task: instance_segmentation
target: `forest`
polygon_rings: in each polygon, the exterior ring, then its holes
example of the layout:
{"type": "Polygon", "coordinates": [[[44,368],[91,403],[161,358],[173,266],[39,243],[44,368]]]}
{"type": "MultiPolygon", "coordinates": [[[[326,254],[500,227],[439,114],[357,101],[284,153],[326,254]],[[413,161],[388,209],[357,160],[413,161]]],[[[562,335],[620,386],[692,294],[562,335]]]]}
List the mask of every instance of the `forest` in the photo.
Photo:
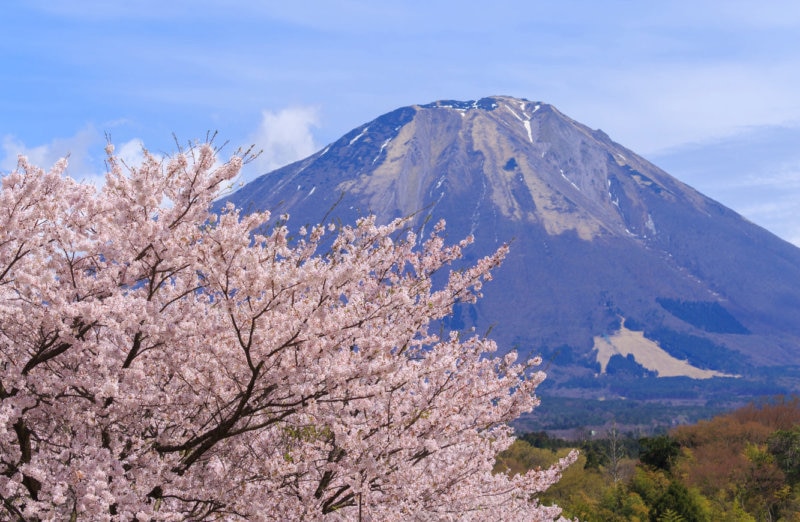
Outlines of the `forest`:
{"type": "Polygon", "coordinates": [[[631,521],[673,522],[716,521],[800,521],[800,398],[781,396],[689,425],[678,426],[664,433],[647,437],[622,432],[614,425],[599,435],[587,430],[582,439],[569,441],[550,436],[545,432],[522,433],[512,446],[498,457],[494,471],[515,473],[546,467],[576,448],[582,450],[579,460],[564,472],[561,480],[539,497],[543,503],[554,503],[563,508],[563,516],[587,522],[631,521]]]}

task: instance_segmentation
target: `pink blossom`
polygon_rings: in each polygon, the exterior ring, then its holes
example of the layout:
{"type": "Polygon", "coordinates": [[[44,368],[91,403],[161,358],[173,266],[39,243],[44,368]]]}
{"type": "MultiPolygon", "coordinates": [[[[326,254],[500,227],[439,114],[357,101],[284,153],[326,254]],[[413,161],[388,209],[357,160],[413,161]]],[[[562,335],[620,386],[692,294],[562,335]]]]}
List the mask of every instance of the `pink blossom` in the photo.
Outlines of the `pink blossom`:
{"type": "Polygon", "coordinates": [[[240,171],[242,156],[219,166],[211,145],[198,145],[164,160],[146,153],[141,166],[125,166],[109,146],[107,184],[99,191],[64,177],[64,160],[47,173],[21,158],[17,169],[1,180],[0,203],[0,519],[105,520],[553,520],[561,510],[538,505],[534,495],[556,482],[574,455],[548,470],[513,476],[492,473],[495,455],[514,441],[508,422],[539,404],[534,392],[545,376],[535,370],[538,360],[519,364],[513,354],[494,359],[497,346],[486,338],[436,335],[433,322],[450,314],[456,301],[473,301],[507,251],[505,247],[436,287],[430,276],[460,257],[472,238],[446,247],[443,222],[421,244],[413,233],[396,240],[404,219],[379,227],[371,216],[352,226],[314,226],[294,239],[283,221],[264,234],[269,212],[242,215],[230,206],[216,217],[209,210],[216,195],[240,171]],[[334,234],[330,250],[321,251],[326,234],[334,234]]]}

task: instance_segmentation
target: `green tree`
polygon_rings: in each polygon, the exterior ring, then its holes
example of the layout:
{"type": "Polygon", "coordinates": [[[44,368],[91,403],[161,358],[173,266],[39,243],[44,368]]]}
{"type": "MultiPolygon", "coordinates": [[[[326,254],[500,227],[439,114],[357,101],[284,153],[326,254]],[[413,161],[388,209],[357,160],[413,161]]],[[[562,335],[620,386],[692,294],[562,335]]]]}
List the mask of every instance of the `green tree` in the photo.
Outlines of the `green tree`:
{"type": "Polygon", "coordinates": [[[650,510],[640,495],[623,484],[619,483],[613,487],[609,489],[604,496],[600,506],[610,513],[612,513],[621,520],[646,522],[650,520],[650,510]]]}
{"type": "Polygon", "coordinates": [[[785,473],[787,481],[791,484],[797,484],[800,480],[800,425],[788,430],[779,430],[768,438],[768,451],[775,457],[775,461],[781,470],[785,473]]]}
{"type": "Polygon", "coordinates": [[[660,470],[670,471],[673,463],[680,451],[680,447],[679,443],[668,435],[662,435],[660,436],[640,439],[640,452],[639,459],[644,464],[660,470]]]}
{"type": "Polygon", "coordinates": [[[710,522],[710,510],[705,499],[695,490],[691,490],[678,481],[674,480],[670,482],[666,491],[657,501],[653,507],[651,514],[652,519],[659,522],[663,520],[667,516],[679,515],[682,518],[676,519],[688,522],[710,522]]]}
{"type": "Polygon", "coordinates": [[[768,452],[765,445],[748,444],[744,453],[748,463],[745,472],[744,480],[738,486],[738,497],[749,512],[759,517],[763,517],[767,520],[774,520],[778,517],[780,505],[787,497],[788,487],[785,486],[785,476],[775,463],[775,457],[768,452]]]}
{"type": "Polygon", "coordinates": [[[681,515],[671,509],[668,508],[663,514],[658,517],[658,522],[686,522],[686,519],[681,515]]]}

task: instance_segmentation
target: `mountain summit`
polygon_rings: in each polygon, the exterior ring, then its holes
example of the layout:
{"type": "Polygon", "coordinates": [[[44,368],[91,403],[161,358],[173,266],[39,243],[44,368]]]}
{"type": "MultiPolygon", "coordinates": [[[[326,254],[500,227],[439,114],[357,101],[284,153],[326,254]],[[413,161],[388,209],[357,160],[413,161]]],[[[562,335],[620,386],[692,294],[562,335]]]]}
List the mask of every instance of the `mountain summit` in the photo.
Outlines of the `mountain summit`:
{"type": "Polygon", "coordinates": [[[260,177],[229,197],[239,207],[289,213],[296,225],[334,219],[351,222],[360,215],[374,213],[383,221],[412,214],[423,229],[428,218],[446,220],[453,240],[472,234],[476,240],[467,252],[469,262],[511,241],[511,253],[476,305],[461,306],[447,327],[488,329],[501,346],[528,354],[542,354],[550,363],[551,387],[563,396],[686,399],[705,401],[712,396],[749,396],[797,390],[793,377],[800,374],[800,250],[682,183],[599,131],[584,126],[545,103],[495,95],[475,101],[442,101],[397,109],[357,128],[310,157],[260,177]]]}

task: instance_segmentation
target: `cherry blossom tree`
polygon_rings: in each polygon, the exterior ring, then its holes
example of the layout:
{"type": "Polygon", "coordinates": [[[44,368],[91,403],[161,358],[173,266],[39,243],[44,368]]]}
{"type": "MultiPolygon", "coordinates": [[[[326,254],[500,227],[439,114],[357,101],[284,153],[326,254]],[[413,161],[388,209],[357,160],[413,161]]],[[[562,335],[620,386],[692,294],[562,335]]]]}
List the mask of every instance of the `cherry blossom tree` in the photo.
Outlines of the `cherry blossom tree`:
{"type": "Polygon", "coordinates": [[[126,166],[108,146],[108,171],[103,188],[77,183],[65,175],[66,160],[46,172],[20,158],[17,169],[1,179],[0,209],[0,518],[14,520],[553,520],[560,508],[539,505],[534,496],[555,482],[574,455],[552,468],[514,476],[491,473],[495,456],[514,440],[508,422],[538,405],[534,390],[546,376],[535,368],[539,361],[516,362],[514,353],[497,358],[492,340],[441,332],[437,321],[451,313],[454,302],[474,300],[506,252],[505,247],[470,268],[452,271],[437,284],[432,276],[458,258],[469,240],[445,246],[441,223],[428,238],[419,239],[402,219],[380,227],[372,217],[351,226],[301,228],[292,238],[284,220],[270,225],[269,213],[241,214],[230,206],[218,215],[210,211],[215,196],[237,174],[246,156],[241,153],[221,164],[212,145],[202,143],[162,160],[146,152],[142,165],[126,166]]]}

